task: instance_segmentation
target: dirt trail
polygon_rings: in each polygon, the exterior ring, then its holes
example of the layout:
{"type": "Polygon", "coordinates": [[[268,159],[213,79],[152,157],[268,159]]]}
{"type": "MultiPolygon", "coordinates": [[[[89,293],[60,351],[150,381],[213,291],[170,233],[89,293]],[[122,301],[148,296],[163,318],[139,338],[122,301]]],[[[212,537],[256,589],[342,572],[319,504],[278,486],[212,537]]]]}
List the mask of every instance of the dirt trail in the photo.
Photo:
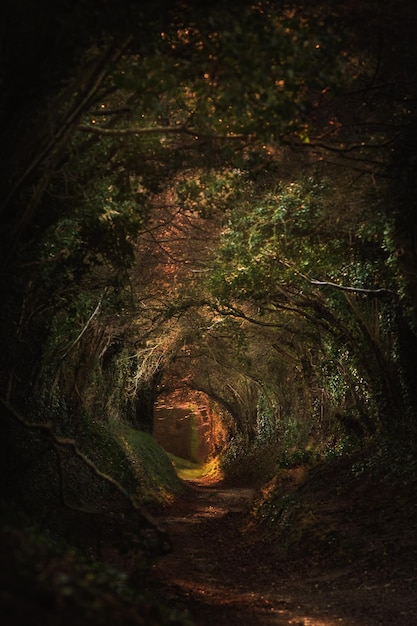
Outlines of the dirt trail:
{"type": "Polygon", "coordinates": [[[401,580],[401,587],[385,577],[375,579],[368,572],[354,566],[329,572],[315,571],[303,565],[302,559],[297,567],[286,562],[284,552],[277,546],[259,538],[256,533],[251,533],[248,524],[247,508],[254,496],[254,490],[246,488],[226,488],[194,480],[187,497],[175,503],[164,518],[164,523],[172,539],[173,551],[164,557],[154,566],[151,577],[154,590],[167,600],[188,610],[197,626],[267,626],[271,625],[340,626],[417,625],[416,579],[401,580]]]}

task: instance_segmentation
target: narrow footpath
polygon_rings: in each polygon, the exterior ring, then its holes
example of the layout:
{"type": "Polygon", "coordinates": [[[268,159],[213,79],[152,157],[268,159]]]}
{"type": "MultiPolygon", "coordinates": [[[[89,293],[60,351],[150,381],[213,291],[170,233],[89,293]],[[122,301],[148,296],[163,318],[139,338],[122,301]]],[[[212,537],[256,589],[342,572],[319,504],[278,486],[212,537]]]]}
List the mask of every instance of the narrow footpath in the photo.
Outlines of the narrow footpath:
{"type": "Polygon", "coordinates": [[[401,580],[401,589],[383,574],[378,577],[352,565],[327,572],[311,569],[302,560],[297,564],[285,562],[285,552],[278,546],[261,537],[251,524],[248,508],[255,494],[251,488],[226,488],[202,480],[189,482],[189,494],[175,503],[166,513],[163,522],[171,537],[173,550],[154,565],[151,575],[151,583],[156,593],[172,604],[187,610],[197,626],[267,626],[271,625],[326,626],[363,626],[417,624],[416,578],[401,580]]]}

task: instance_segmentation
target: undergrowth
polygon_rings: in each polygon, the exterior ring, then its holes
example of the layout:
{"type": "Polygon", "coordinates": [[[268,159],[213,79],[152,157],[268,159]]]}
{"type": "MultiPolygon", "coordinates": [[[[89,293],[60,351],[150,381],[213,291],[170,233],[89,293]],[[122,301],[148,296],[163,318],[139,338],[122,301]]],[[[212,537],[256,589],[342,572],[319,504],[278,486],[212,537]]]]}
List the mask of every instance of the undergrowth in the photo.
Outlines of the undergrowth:
{"type": "Polygon", "coordinates": [[[28,485],[26,491],[14,491],[11,497],[3,491],[4,502],[0,502],[0,600],[3,623],[8,626],[29,623],[34,626],[66,626],[78,622],[84,625],[189,626],[187,616],[156,601],[145,589],[149,562],[160,549],[156,534],[148,529],[139,511],[146,512],[147,506],[163,504],[184,488],[169,458],[151,436],[122,424],[105,425],[87,420],[76,442],[77,448],[91,464],[86,463],[71,447],[64,447],[58,451],[32,447],[36,463],[24,465],[25,472],[21,482],[28,485]],[[50,468],[55,468],[59,459],[60,480],[49,481],[50,468]],[[140,507],[137,512],[130,507],[126,494],[140,507]],[[42,504],[43,518],[37,513],[42,504]]]}
{"type": "Polygon", "coordinates": [[[103,563],[88,560],[78,551],[41,534],[33,528],[11,519],[9,510],[5,516],[2,510],[2,523],[0,529],[0,592],[2,623],[6,626],[20,626],[23,622],[35,626],[71,626],[77,622],[87,626],[126,626],[191,626],[188,616],[175,608],[166,606],[153,598],[146,588],[137,588],[124,572],[103,563]]]}
{"type": "Polygon", "coordinates": [[[376,446],[330,460],[321,460],[313,464],[284,463],[279,466],[273,478],[261,487],[252,512],[254,519],[264,532],[296,558],[302,556],[313,562],[341,566],[360,559],[370,567],[380,564],[402,550],[406,554],[415,547],[415,525],[417,521],[417,496],[416,461],[409,448],[401,450],[401,455],[391,447],[376,446]]]}
{"type": "Polygon", "coordinates": [[[131,477],[129,486],[136,499],[143,504],[165,504],[172,500],[173,496],[182,492],[184,488],[167,453],[160,447],[150,434],[135,429],[125,424],[119,423],[114,423],[109,427],[112,435],[122,450],[130,466],[131,477]]]}

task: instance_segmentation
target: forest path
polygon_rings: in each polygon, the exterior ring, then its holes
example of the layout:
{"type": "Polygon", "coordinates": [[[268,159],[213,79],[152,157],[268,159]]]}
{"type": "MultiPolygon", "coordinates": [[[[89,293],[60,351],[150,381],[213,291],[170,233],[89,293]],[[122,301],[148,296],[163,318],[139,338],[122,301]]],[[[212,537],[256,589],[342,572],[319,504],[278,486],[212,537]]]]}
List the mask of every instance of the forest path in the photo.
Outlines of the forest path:
{"type": "Polygon", "coordinates": [[[175,503],[166,513],[164,524],[172,538],[173,550],[154,565],[151,575],[152,586],[165,600],[188,610],[197,626],[267,626],[271,625],[326,626],[373,626],[379,624],[414,624],[415,615],[407,603],[403,613],[394,596],[399,593],[388,580],[373,580],[369,574],[353,564],[343,568],[334,568],[329,572],[318,570],[314,571],[301,559],[297,567],[285,561],[285,552],[277,545],[259,537],[259,533],[251,529],[248,507],[254,496],[254,490],[249,488],[227,488],[200,480],[190,482],[188,495],[175,503]]]}
{"type": "Polygon", "coordinates": [[[272,608],[267,599],[252,591],[250,582],[245,580],[249,574],[244,556],[240,553],[242,539],[239,524],[255,495],[255,490],[250,488],[223,488],[201,480],[188,481],[189,491],[186,497],[178,500],[164,518],[163,523],[171,539],[173,550],[153,565],[152,580],[166,599],[180,604],[190,612],[197,626],[225,626],[254,626],[265,622],[258,619],[258,614],[268,614],[272,608]]]}

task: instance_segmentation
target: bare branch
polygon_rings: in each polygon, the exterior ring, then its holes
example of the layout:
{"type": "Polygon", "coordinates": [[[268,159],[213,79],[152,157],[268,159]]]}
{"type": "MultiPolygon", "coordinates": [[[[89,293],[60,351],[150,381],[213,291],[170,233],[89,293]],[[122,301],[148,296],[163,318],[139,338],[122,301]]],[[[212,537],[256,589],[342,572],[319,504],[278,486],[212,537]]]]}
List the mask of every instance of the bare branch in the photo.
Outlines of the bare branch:
{"type": "Polygon", "coordinates": [[[102,301],[105,294],[105,291],[100,297],[99,301],[95,309],[87,321],[85,325],[79,334],[76,338],[65,350],[62,356],[63,360],[79,341],[86,331],[94,317],[97,315],[101,307],[102,301]]]}
{"type": "Polygon", "coordinates": [[[336,283],[329,281],[323,281],[311,278],[296,269],[291,263],[286,260],[282,260],[282,264],[291,269],[294,273],[310,283],[310,284],[318,286],[326,286],[331,287],[338,290],[353,293],[360,293],[370,295],[394,295],[393,291],[383,288],[372,289],[340,285],[336,283]]]}
{"type": "Polygon", "coordinates": [[[393,295],[392,291],[384,288],[370,289],[340,285],[332,282],[326,281],[321,281],[313,279],[308,279],[311,284],[319,286],[326,286],[346,292],[367,294],[368,295],[393,295]]]}
{"type": "Polygon", "coordinates": [[[79,131],[83,132],[109,136],[127,136],[157,134],[184,134],[189,135],[197,139],[203,138],[229,140],[230,139],[247,139],[246,135],[230,133],[225,135],[205,135],[195,130],[189,128],[185,125],[177,126],[160,126],[133,128],[126,128],[122,129],[108,128],[91,124],[83,124],[78,127],[79,131]]]}
{"type": "MultiPolygon", "coordinates": [[[[132,497],[122,485],[111,476],[103,472],[79,449],[75,440],[70,438],[57,436],[53,431],[52,424],[36,422],[32,423],[28,421],[15,409],[9,403],[6,399],[0,397],[0,403],[12,417],[28,430],[38,432],[50,441],[52,447],[56,451],[61,448],[67,448],[79,459],[92,470],[95,475],[114,487],[120,493],[124,496],[133,509],[140,517],[143,524],[157,533],[158,537],[161,542],[161,546],[168,542],[165,531],[159,527],[157,521],[152,518],[149,514],[140,509],[132,497]]],[[[84,509],[83,512],[91,512],[84,509]]]]}
{"type": "Polygon", "coordinates": [[[108,72],[108,65],[109,61],[114,63],[118,60],[130,41],[130,37],[119,47],[113,43],[105,51],[91,71],[87,81],[87,86],[77,99],[62,124],[40,149],[14,184],[9,194],[5,199],[3,205],[0,205],[0,213],[4,210],[17,191],[32,172],[48,158],[57,146],[66,141],[73,128],[74,123],[76,123],[82,113],[88,106],[96,94],[108,72]]]}
{"type": "Polygon", "coordinates": [[[183,126],[157,126],[153,127],[131,128],[118,129],[114,128],[107,128],[91,124],[79,125],[78,131],[109,136],[128,136],[135,135],[158,134],[186,134],[197,137],[199,134],[183,126]]]}

